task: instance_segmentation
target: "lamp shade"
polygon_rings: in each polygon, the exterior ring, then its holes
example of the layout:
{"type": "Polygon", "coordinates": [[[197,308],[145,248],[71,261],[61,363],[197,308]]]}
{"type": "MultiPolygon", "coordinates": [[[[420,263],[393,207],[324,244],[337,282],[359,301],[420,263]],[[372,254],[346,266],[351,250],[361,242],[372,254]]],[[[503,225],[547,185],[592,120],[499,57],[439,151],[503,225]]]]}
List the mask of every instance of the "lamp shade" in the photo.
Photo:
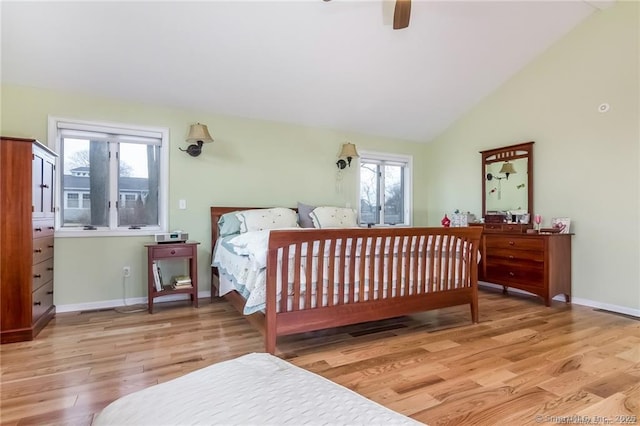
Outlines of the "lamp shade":
{"type": "Polygon", "coordinates": [[[359,156],[356,150],[356,146],[354,144],[350,143],[346,143],[342,145],[342,148],[339,157],[344,158],[350,158],[359,157],[359,156]]]}
{"type": "Polygon", "coordinates": [[[512,163],[506,162],[502,164],[502,166],[499,173],[503,173],[507,175],[516,173],[516,171],[514,168],[512,163]]]}
{"type": "Polygon", "coordinates": [[[207,126],[199,123],[190,125],[189,133],[186,140],[189,142],[201,141],[204,142],[213,142],[213,139],[209,133],[207,126]]]}

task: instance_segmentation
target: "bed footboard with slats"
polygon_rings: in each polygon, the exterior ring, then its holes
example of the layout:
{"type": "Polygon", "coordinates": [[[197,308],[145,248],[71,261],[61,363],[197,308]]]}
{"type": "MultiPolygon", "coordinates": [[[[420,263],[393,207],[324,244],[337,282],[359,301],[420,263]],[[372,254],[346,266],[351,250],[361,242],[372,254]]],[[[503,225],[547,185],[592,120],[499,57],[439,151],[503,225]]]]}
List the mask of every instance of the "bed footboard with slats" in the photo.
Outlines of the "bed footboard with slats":
{"type": "Polygon", "coordinates": [[[478,252],[481,229],[474,228],[399,228],[343,229],[296,231],[272,231],[270,235],[267,265],[266,350],[273,354],[276,336],[382,319],[406,314],[462,304],[470,304],[472,321],[477,323],[477,274],[478,252]]]}
{"type": "MultiPolygon", "coordinates": [[[[269,236],[266,273],[266,305],[265,310],[245,317],[264,333],[266,352],[275,353],[277,336],[292,334],[394,317],[424,311],[465,304],[470,304],[471,321],[478,322],[478,304],[477,281],[481,227],[445,228],[425,228],[385,227],[385,228],[271,230],[269,236]]],[[[212,249],[218,238],[218,221],[222,214],[243,209],[235,207],[211,207],[212,249]]],[[[232,291],[224,296],[242,313],[245,302],[239,293],[232,291]]],[[[216,293],[217,269],[212,267],[212,298],[216,293]]]]}

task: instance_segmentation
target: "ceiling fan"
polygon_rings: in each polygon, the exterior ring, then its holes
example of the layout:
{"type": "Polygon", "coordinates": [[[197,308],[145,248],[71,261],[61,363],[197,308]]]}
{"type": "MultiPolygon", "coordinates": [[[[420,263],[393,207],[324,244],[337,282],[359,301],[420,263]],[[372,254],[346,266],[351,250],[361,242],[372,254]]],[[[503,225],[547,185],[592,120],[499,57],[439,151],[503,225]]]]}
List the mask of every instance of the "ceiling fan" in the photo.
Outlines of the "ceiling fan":
{"type": "Polygon", "coordinates": [[[394,12],[393,25],[393,29],[401,29],[406,28],[409,26],[411,7],[411,0],[396,0],[394,12]]]}
{"type": "MultiPolygon", "coordinates": [[[[395,4],[393,20],[393,29],[403,29],[409,26],[411,7],[411,0],[395,0],[395,4]]],[[[327,2],[331,0],[329,0],[322,0],[327,2]]]]}

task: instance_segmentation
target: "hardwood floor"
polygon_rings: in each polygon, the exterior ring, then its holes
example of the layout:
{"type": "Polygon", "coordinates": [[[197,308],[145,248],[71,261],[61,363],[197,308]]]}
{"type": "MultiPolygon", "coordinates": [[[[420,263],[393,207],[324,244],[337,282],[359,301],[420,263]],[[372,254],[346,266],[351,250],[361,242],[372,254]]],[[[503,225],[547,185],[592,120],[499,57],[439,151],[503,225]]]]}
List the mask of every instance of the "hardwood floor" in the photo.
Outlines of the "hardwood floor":
{"type": "MultiPolygon", "coordinates": [[[[593,424],[637,424],[640,413],[640,320],[555,301],[549,309],[538,299],[480,290],[480,324],[471,324],[468,306],[444,309],[412,316],[280,338],[278,355],[294,364],[321,375],[390,408],[430,425],[518,425],[582,423],[589,417],[593,424]]],[[[193,308],[183,301],[157,305],[153,316],[145,312],[124,314],[112,310],[58,314],[34,341],[0,345],[1,381],[0,418],[2,425],[52,424],[89,425],[94,415],[118,397],[223,360],[263,349],[262,337],[225,301],[210,303],[202,299],[200,308],[193,308]]],[[[214,404],[215,396],[203,395],[203,403],[214,404]]]]}

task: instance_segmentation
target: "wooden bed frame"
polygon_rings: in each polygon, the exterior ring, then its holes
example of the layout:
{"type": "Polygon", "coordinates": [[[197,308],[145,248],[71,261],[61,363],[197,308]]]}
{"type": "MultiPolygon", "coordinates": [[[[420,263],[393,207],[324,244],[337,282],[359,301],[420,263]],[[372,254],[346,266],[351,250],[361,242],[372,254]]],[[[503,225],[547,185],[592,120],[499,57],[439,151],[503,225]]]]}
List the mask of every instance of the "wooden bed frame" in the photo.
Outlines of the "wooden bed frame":
{"type": "MultiPolygon", "coordinates": [[[[299,333],[395,317],[417,312],[465,304],[470,304],[472,322],[478,323],[478,253],[482,227],[437,228],[381,227],[379,228],[341,229],[273,230],[270,234],[267,258],[267,296],[265,313],[253,314],[245,317],[264,334],[266,352],[274,354],[277,336],[299,333]],[[311,292],[301,291],[301,269],[307,282],[328,280],[328,294],[338,294],[336,298],[329,297],[318,307],[313,305],[311,292]],[[395,285],[395,295],[389,284],[382,291],[374,291],[371,279],[367,285],[363,280],[351,288],[357,269],[360,277],[377,274],[377,281],[387,283],[392,279],[391,269],[404,270],[407,274],[400,274],[395,285]],[[276,284],[278,279],[288,283],[286,272],[293,261],[294,278],[290,284],[296,297],[277,299],[276,284]],[[322,254],[326,249],[337,256],[318,256],[318,275],[311,277],[311,253],[305,258],[305,252],[313,247],[314,241],[322,254]],[[354,294],[376,294],[368,300],[357,301],[354,294]],[[346,240],[359,241],[362,255],[356,255],[356,244],[347,244],[346,240]],[[398,253],[384,249],[396,245],[408,248],[398,253]],[[377,241],[386,253],[375,255],[375,244],[370,241],[377,241]],[[274,267],[278,262],[278,250],[282,261],[282,268],[274,267]],[[394,268],[384,268],[382,262],[386,262],[394,268]],[[290,247],[295,247],[295,254],[289,255],[290,247]],[[340,271],[337,280],[333,280],[336,270],[340,271]],[[409,274],[419,279],[409,280],[409,274]],[[324,277],[323,265],[328,271],[324,277]],[[444,245],[435,243],[444,240],[444,245]],[[365,262],[368,257],[374,261],[365,262]],[[460,250],[455,247],[467,247],[460,250]]],[[[218,221],[221,215],[234,211],[250,209],[252,207],[211,207],[212,253],[218,236],[218,221]]],[[[239,293],[233,291],[223,296],[242,313],[245,301],[239,293]]],[[[218,273],[217,268],[212,267],[212,298],[218,295],[217,281],[218,273]]],[[[323,294],[318,285],[317,294],[323,294]]]]}

